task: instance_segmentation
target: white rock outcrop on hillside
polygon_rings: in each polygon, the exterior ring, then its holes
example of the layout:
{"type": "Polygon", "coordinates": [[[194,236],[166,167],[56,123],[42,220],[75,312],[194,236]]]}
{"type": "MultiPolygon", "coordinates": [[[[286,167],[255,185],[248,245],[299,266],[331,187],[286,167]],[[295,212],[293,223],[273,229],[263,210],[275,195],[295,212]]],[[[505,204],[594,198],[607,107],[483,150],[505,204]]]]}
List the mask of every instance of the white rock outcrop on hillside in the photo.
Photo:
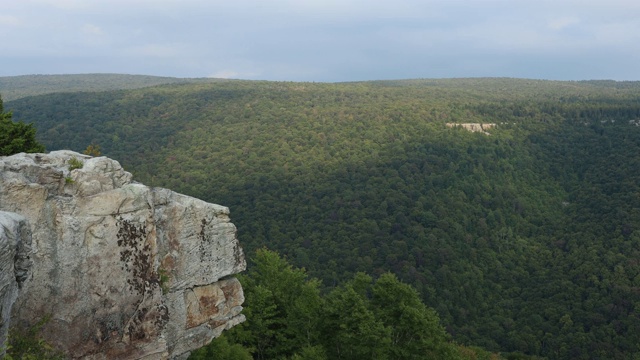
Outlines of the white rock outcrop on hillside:
{"type": "Polygon", "coordinates": [[[495,127],[497,125],[493,123],[447,123],[446,126],[450,128],[461,127],[469,131],[474,132],[480,132],[487,135],[491,135],[486,131],[488,130],[495,127]]]}
{"type": "Polygon", "coordinates": [[[245,269],[244,255],[236,237],[236,227],[230,222],[228,208],[159,188],[151,188],[132,181],[131,174],[123,170],[118,162],[105,157],[94,158],[70,151],[56,151],[49,154],[19,154],[0,158],[0,199],[1,249],[0,302],[2,317],[0,330],[10,327],[29,327],[44,318],[51,317],[41,331],[47,341],[73,358],[98,359],[154,359],[184,357],[189,351],[204,345],[223,331],[245,320],[241,312],[244,297],[239,281],[228,277],[245,269]],[[70,170],[69,162],[73,157],[83,162],[82,168],[70,170]],[[5,248],[17,255],[5,255],[5,248]]]}

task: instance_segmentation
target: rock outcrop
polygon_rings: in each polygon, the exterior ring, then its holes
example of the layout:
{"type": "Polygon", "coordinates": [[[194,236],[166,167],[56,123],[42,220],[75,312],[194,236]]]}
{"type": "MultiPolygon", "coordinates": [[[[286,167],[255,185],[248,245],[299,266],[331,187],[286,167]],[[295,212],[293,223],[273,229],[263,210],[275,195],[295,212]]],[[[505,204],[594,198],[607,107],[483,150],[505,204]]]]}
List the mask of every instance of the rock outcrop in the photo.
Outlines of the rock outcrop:
{"type": "Polygon", "coordinates": [[[479,123],[447,123],[446,126],[451,128],[456,127],[461,127],[469,131],[474,132],[479,132],[483,133],[487,135],[491,135],[486,131],[489,129],[493,128],[497,125],[496,124],[490,123],[483,123],[485,124],[479,123]]]}
{"type": "Polygon", "coordinates": [[[118,162],[104,157],[94,158],[69,151],[57,151],[49,154],[19,154],[0,158],[0,212],[0,281],[0,331],[0,340],[6,335],[6,327],[28,328],[42,319],[49,318],[42,330],[44,339],[73,358],[98,359],[156,359],[185,357],[189,351],[204,345],[223,331],[243,321],[241,311],[244,298],[240,282],[229,276],[245,269],[244,255],[236,237],[236,227],[230,222],[228,208],[159,188],[152,188],[133,182],[131,174],[123,170],[118,162]]]}

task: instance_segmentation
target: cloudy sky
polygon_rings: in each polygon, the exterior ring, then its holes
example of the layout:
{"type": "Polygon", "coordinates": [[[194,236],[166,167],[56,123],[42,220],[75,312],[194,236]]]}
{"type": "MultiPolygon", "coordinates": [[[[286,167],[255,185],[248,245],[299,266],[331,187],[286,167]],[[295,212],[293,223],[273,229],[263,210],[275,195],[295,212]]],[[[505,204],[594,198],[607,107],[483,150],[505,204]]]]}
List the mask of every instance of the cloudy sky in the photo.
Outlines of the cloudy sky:
{"type": "Polygon", "coordinates": [[[105,73],[141,74],[180,77],[211,77],[324,82],[387,79],[473,77],[510,77],[567,80],[595,79],[640,80],[640,1],[635,0],[0,0],[0,37],[3,47],[0,59],[0,76],[32,74],[105,73]]]}

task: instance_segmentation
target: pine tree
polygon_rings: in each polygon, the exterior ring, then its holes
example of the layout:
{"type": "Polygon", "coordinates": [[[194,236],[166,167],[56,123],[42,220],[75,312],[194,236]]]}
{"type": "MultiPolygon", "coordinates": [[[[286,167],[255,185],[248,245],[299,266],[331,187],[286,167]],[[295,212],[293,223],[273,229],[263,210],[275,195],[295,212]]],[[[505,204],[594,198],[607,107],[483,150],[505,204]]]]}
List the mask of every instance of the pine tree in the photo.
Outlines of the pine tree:
{"type": "Polygon", "coordinates": [[[21,122],[16,123],[12,121],[12,113],[10,112],[4,113],[2,98],[0,96],[0,156],[6,156],[22,152],[32,153],[45,151],[44,146],[35,139],[36,130],[33,124],[25,124],[21,122]]]}

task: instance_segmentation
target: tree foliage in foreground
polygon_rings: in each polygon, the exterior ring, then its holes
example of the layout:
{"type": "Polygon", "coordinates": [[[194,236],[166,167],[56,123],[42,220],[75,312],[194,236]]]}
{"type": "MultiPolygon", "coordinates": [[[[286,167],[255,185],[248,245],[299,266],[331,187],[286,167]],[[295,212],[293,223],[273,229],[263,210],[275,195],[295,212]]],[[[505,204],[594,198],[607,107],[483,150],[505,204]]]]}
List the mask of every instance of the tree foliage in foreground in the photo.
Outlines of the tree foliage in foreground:
{"type": "Polygon", "coordinates": [[[227,332],[207,346],[193,353],[189,359],[217,359],[216,355],[234,347],[238,359],[248,351],[256,359],[470,359],[489,354],[481,350],[464,349],[452,343],[441,324],[436,312],[424,305],[415,289],[399,281],[395,275],[387,273],[374,281],[370,276],[360,273],[343,285],[335,288],[326,295],[321,295],[318,280],[308,278],[304,270],[293,267],[276,253],[265,249],[256,251],[253,267],[241,279],[245,293],[245,313],[247,321],[227,332]]]}
{"type": "Polygon", "coordinates": [[[25,124],[21,122],[16,123],[12,121],[12,113],[10,112],[4,113],[2,98],[0,98],[0,156],[6,156],[22,152],[34,153],[35,152],[44,152],[45,147],[36,140],[36,130],[33,124],[25,124]]]}

